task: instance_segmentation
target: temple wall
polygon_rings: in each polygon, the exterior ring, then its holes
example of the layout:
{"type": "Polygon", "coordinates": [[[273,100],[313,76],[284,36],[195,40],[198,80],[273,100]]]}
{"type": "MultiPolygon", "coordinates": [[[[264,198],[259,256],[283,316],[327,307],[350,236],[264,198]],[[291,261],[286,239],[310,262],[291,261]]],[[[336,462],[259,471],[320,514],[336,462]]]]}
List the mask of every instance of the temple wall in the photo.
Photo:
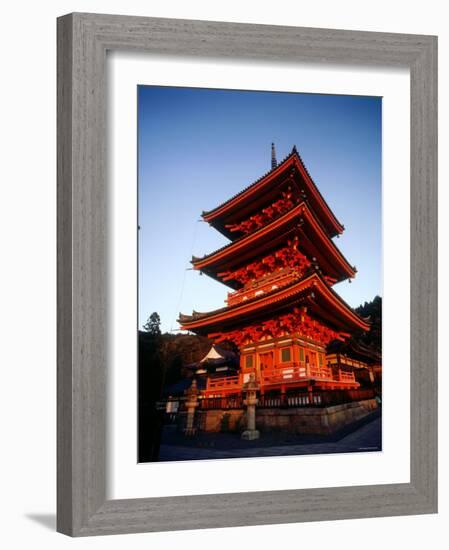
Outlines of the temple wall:
{"type": "Polygon", "coordinates": [[[324,435],[331,434],[346,426],[363,418],[372,412],[377,408],[377,403],[375,399],[362,401],[348,403],[325,408],[317,408],[261,409],[257,410],[256,420],[257,428],[261,431],[277,430],[300,434],[311,434],[324,435]]]}
{"type": "MultiPolygon", "coordinates": [[[[302,407],[285,409],[281,408],[256,408],[256,426],[261,432],[276,431],[283,431],[298,434],[307,434],[326,435],[331,434],[346,426],[363,418],[375,410],[378,406],[375,399],[363,400],[325,408],[302,407]]],[[[216,410],[204,411],[201,423],[201,429],[207,432],[240,431],[244,430],[245,412],[240,409],[231,409],[229,410],[216,410]]]]}
{"type": "Polygon", "coordinates": [[[204,417],[202,418],[201,425],[203,430],[208,432],[235,431],[243,431],[244,427],[244,421],[245,411],[241,409],[229,409],[225,410],[219,409],[217,410],[204,411],[204,417]]]}

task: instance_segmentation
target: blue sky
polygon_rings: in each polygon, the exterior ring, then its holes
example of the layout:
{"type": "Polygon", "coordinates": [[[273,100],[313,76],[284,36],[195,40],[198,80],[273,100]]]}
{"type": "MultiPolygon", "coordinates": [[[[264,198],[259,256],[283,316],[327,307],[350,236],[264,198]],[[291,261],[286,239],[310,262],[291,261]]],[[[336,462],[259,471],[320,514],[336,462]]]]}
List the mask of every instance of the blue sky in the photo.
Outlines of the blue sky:
{"type": "Polygon", "coordinates": [[[381,98],[292,93],[240,91],[140,86],[138,90],[139,281],[139,328],[154,310],[161,316],[163,331],[179,329],[176,319],[179,312],[206,311],[222,307],[228,291],[227,287],[190,269],[191,255],[201,256],[226,244],[227,239],[206,223],[199,221],[202,210],[210,210],[244,188],[269,170],[271,162],[271,142],[275,142],[278,161],[283,160],[295,144],[312,177],[332,210],[345,228],[343,235],[334,240],[350,263],[359,270],[351,284],[345,281],[333,287],[353,308],[382,293],[381,218],[381,98]]]}

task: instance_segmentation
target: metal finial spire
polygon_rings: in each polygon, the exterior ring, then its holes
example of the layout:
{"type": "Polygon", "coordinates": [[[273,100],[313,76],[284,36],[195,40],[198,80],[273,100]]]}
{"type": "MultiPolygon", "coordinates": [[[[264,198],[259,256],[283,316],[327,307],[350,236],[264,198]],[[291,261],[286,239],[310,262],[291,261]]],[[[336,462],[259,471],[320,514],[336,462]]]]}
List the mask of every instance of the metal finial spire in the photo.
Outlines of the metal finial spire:
{"type": "Polygon", "coordinates": [[[271,168],[274,169],[277,165],[276,155],[275,146],[273,142],[271,145],[271,168]]]}

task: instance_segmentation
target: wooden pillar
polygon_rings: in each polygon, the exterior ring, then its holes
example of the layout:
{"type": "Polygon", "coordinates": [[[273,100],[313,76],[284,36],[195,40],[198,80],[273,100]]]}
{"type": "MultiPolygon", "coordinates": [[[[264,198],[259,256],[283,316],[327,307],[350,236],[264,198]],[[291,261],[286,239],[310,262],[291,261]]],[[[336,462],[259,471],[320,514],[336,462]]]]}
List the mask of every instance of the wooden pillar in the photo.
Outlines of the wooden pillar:
{"type": "Polygon", "coordinates": [[[281,386],[281,407],[285,407],[287,405],[286,398],[286,390],[285,386],[281,386]]]}
{"type": "Polygon", "coordinates": [[[255,376],[255,380],[260,383],[261,377],[261,373],[260,356],[259,351],[257,347],[255,347],[254,355],[254,359],[255,363],[254,366],[255,376]]]}
{"type": "Polygon", "coordinates": [[[313,403],[313,386],[309,385],[307,388],[308,396],[309,400],[309,404],[312,405],[313,403]]]}
{"type": "Polygon", "coordinates": [[[297,343],[293,343],[292,346],[292,359],[295,364],[299,365],[299,347],[297,343]]]}

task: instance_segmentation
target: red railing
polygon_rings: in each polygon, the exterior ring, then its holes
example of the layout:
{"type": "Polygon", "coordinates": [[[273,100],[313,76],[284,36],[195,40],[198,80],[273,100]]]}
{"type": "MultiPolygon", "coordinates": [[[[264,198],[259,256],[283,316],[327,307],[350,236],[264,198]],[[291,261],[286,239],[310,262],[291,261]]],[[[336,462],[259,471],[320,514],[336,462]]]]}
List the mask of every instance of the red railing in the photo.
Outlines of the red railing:
{"type": "MultiPolygon", "coordinates": [[[[375,398],[377,393],[375,389],[371,388],[365,389],[316,391],[310,392],[290,391],[284,394],[266,394],[258,396],[258,401],[257,408],[271,408],[326,407],[357,401],[361,401],[375,398]]],[[[220,397],[200,397],[198,404],[198,410],[237,409],[244,409],[244,399],[241,393],[237,394],[220,397]]],[[[168,413],[166,411],[170,409],[165,401],[159,403],[160,407],[166,414],[167,418],[181,414],[185,414],[186,410],[185,398],[180,398],[175,402],[177,403],[176,412],[168,413]]]]}
{"type": "Polygon", "coordinates": [[[375,389],[365,389],[363,390],[358,389],[354,390],[333,390],[321,391],[288,393],[276,396],[264,395],[260,395],[257,407],[262,408],[271,408],[284,407],[288,408],[307,407],[325,407],[338,405],[355,401],[361,401],[374,398],[376,394],[375,389]]]}
{"type": "MultiPolygon", "coordinates": [[[[267,387],[281,384],[288,385],[300,381],[305,381],[310,379],[315,380],[348,384],[357,385],[354,374],[355,373],[338,370],[335,374],[330,367],[324,366],[308,365],[292,362],[263,370],[259,381],[262,387],[267,387]]],[[[242,391],[243,381],[240,376],[226,376],[218,378],[207,378],[206,395],[212,398],[215,391],[219,396],[222,393],[238,392],[242,391]]]]}
{"type": "Polygon", "coordinates": [[[293,279],[297,277],[296,275],[289,271],[284,271],[276,276],[271,277],[257,287],[243,288],[227,294],[227,303],[229,306],[244,301],[244,298],[249,299],[273,290],[273,286],[280,288],[290,283],[293,279]]]}
{"type": "Polygon", "coordinates": [[[353,372],[347,372],[339,370],[338,375],[338,377],[339,381],[346,382],[355,382],[355,376],[353,372]]]}
{"type": "Polygon", "coordinates": [[[244,407],[243,398],[241,394],[239,395],[223,397],[209,397],[203,398],[199,400],[199,409],[202,410],[225,409],[241,409],[244,407]]]}
{"type": "Polygon", "coordinates": [[[208,378],[207,380],[206,391],[212,391],[217,390],[215,391],[234,389],[239,389],[241,386],[239,379],[239,376],[225,376],[227,377],[213,378],[208,378]]]}
{"type": "Polygon", "coordinates": [[[278,365],[270,369],[263,370],[261,374],[261,383],[264,385],[269,385],[282,383],[286,384],[300,380],[312,379],[326,381],[350,383],[356,383],[354,373],[339,371],[335,377],[330,367],[324,366],[309,365],[291,362],[293,363],[278,365]]]}
{"type": "Polygon", "coordinates": [[[325,380],[335,380],[333,376],[332,369],[328,367],[322,366],[317,366],[311,365],[309,368],[309,377],[314,379],[325,380]]]}
{"type": "Polygon", "coordinates": [[[267,385],[281,383],[285,382],[286,383],[301,379],[305,379],[308,377],[307,370],[305,367],[294,364],[289,365],[285,365],[282,367],[275,367],[270,369],[266,369],[262,371],[261,376],[261,381],[263,385],[267,385]]]}

